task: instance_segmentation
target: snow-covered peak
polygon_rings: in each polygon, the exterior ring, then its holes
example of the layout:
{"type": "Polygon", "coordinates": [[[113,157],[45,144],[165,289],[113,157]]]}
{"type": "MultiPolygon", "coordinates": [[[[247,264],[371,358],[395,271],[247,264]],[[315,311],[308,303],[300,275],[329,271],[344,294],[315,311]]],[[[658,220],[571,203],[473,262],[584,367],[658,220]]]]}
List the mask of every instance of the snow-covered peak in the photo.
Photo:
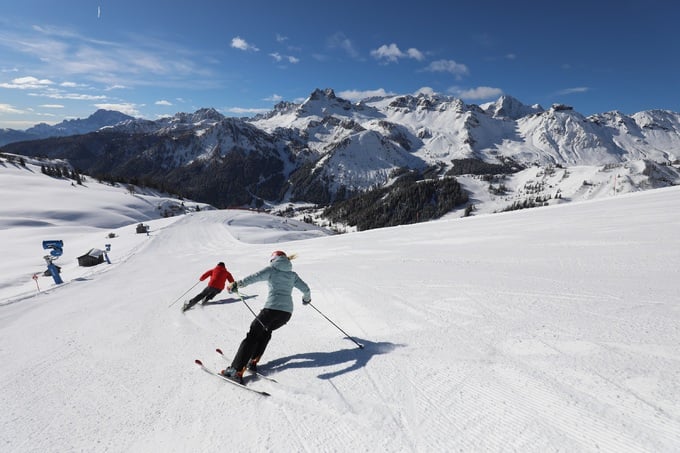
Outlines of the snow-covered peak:
{"type": "Polygon", "coordinates": [[[314,115],[322,117],[332,114],[346,115],[352,108],[352,103],[335,95],[334,90],[328,88],[324,90],[317,89],[313,91],[309,97],[297,108],[297,116],[307,116],[314,115]]]}
{"type": "Polygon", "coordinates": [[[203,108],[191,113],[178,113],[173,117],[172,121],[176,123],[189,124],[194,124],[215,123],[222,120],[226,117],[213,108],[203,108]]]}
{"type": "Polygon", "coordinates": [[[300,104],[292,103],[278,103],[271,112],[253,117],[249,122],[268,132],[272,132],[278,129],[285,129],[304,130],[317,127],[321,123],[344,123],[358,121],[368,118],[373,118],[379,115],[373,107],[368,107],[362,103],[354,103],[336,96],[332,89],[315,89],[307,99],[300,104]]]}
{"type": "Polygon", "coordinates": [[[53,126],[43,123],[38,124],[26,130],[26,133],[35,135],[41,138],[62,136],[77,135],[96,131],[104,127],[111,126],[129,120],[133,119],[132,117],[117,111],[100,109],[85,119],[74,119],[66,120],[53,126]]]}
{"type": "Polygon", "coordinates": [[[632,115],[632,117],[640,127],[650,130],[656,130],[673,131],[680,134],[680,113],[664,110],[647,110],[632,115]]]}
{"type": "Polygon", "coordinates": [[[461,113],[467,109],[466,104],[458,98],[428,93],[420,93],[417,95],[410,95],[396,96],[392,98],[387,106],[387,109],[404,113],[413,112],[436,111],[443,112],[449,110],[454,110],[461,113]]]}
{"type": "Polygon", "coordinates": [[[515,120],[531,114],[539,113],[543,112],[543,108],[537,105],[532,106],[528,106],[511,96],[503,95],[495,102],[483,105],[482,108],[485,112],[493,117],[510,119],[515,120]]]}
{"type": "Polygon", "coordinates": [[[191,113],[178,113],[173,116],[163,118],[153,121],[142,119],[135,119],[123,122],[114,127],[115,130],[131,133],[170,133],[190,130],[200,134],[208,128],[212,127],[224,120],[226,117],[213,108],[203,108],[191,113]]]}
{"type": "Polygon", "coordinates": [[[569,106],[559,105],[553,105],[550,109],[539,114],[520,118],[517,122],[517,128],[524,143],[521,149],[507,146],[508,150],[514,153],[511,157],[520,162],[527,163],[581,165],[594,165],[621,162],[625,153],[616,142],[611,140],[611,135],[600,125],[588,120],[582,115],[569,106]]]}
{"type": "Polygon", "coordinates": [[[275,105],[271,111],[264,113],[256,115],[250,121],[255,121],[266,120],[278,116],[285,115],[293,113],[301,105],[293,102],[281,101],[275,105]]]}
{"type": "Polygon", "coordinates": [[[568,105],[559,103],[555,103],[551,105],[550,111],[556,112],[559,111],[564,111],[562,112],[570,111],[574,111],[573,106],[568,105]]]}

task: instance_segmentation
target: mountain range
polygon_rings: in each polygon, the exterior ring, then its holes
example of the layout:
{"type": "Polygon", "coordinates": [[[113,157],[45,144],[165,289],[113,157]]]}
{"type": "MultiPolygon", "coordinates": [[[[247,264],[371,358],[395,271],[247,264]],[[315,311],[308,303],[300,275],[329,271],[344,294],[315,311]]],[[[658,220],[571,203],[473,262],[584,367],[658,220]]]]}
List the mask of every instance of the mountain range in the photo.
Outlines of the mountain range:
{"type": "MultiPolygon", "coordinates": [[[[392,187],[402,192],[424,190],[423,181],[458,181],[467,195],[455,199],[458,211],[472,206],[486,211],[543,204],[577,198],[587,192],[592,196],[680,184],[680,113],[655,109],[628,115],[615,111],[586,116],[563,104],[555,104],[546,109],[538,105],[529,106],[508,95],[483,105],[468,104],[454,97],[429,94],[383,96],[351,102],[336,96],[332,89],[316,90],[303,103],[280,102],[268,113],[249,118],[226,117],[210,107],[153,121],[133,118],[115,112],[99,111],[86,120],[70,120],[55,126],[39,125],[24,132],[42,139],[4,144],[3,151],[17,154],[67,159],[75,168],[96,177],[121,179],[152,186],[220,207],[239,206],[272,207],[297,204],[329,207],[374,190],[383,190],[386,198],[392,187]],[[577,173],[587,178],[576,184],[566,178],[577,173]],[[408,188],[394,183],[406,176],[409,181],[408,188]]],[[[422,203],[441,205],[442,194],[459,191],[448,182],[448,187],[431,186],[422,203]]],[[[390,220],[384,225],[415,222],[424,205],[419,204],[404,218],[390,220]]],[[[1,140],[8,141],[9,132],[3,131],[1,140]]]]}
{"type": "Polygon", "coordinates": [[[114,125],[122,121],[135,119],[130,116],[117,111],[100,109],[85,119],[76,119],[66,120],[54,125],[49,125],[46,123],[41,123],[25,130],[5,129],[0,129],[0,147],[9,143],[31,140],[35,140],[53,137],[60,137],[83,134],[96,131],[104,127],[114,125]]]}

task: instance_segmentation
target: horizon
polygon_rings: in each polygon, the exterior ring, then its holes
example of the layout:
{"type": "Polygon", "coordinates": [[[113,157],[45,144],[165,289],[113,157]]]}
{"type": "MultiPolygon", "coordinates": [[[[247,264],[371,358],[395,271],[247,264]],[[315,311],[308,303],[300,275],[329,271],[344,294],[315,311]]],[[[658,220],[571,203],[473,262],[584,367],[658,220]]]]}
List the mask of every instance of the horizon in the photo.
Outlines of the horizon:
{"type": "Polygon", "coordinates": [[[23,130],[40,123],[55,124],[68,119],[86,118],[98,109],[116,110],[134,117],[151,120],[210,107],[229,117],[248,117],[271,110],[279,101],[300,102],[315,89],[333,88],[338,96],[352,101],[374,95],[416,94],[419,90],[457,97],[470,104],[484,104],[507,94],[527,105],[565,103],[586,116],[616,110],[628,115],[646,110],[680,111],[680,94],[674,89],[680,62],[665,56],[680,53],[680,41],[674,36],[680,5],[661,2],[605,4],[577,1],[566,7],[558,5],[510,4],[498,1],[483,4],[445,5],[429,0],[420,3],[416,11],[405,3],[348,1],[332,12],[307,6],[302,2],[216,5],[205,1],[194,2],[191,7],[168,5],[162,2],[70,2],[63,5],[43,0],[30,0],[8,6],[0,22],[0,128],[23,130]]]}

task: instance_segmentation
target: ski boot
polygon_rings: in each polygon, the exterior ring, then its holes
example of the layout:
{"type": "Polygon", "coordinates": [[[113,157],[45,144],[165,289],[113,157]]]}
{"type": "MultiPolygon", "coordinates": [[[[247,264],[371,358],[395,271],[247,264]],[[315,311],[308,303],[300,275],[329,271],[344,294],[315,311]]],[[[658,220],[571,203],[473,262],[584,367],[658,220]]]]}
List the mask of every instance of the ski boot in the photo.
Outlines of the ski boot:
{"type": "Polygon", "coordinates": [[[186,302],[185,302],[182,308],[182,312],[184,312],[188,310],[194,306],[196,302],[192,302],[191,300],[186,302]]]}
{"type": "Polygon", "coordinates": [[[219,372],[220,375],[226,378],[236,382],[242,385],[244,385],[243,375],[243,371],[238,371],[234,368],[230,366],[226,369],[219,372]]]}

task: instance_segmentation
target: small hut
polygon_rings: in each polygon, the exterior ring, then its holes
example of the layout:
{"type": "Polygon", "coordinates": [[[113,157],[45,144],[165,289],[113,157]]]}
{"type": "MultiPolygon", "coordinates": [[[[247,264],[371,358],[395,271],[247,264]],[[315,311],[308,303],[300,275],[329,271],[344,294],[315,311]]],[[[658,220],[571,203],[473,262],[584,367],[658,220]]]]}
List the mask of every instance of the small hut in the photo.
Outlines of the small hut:
{"type": "Polygon", "coordinates": [[[104,262],[104,251],[99,249],[93,248],[85,254],[77,258],[79,266],[86,267],[94,266],[104,262]]]}

